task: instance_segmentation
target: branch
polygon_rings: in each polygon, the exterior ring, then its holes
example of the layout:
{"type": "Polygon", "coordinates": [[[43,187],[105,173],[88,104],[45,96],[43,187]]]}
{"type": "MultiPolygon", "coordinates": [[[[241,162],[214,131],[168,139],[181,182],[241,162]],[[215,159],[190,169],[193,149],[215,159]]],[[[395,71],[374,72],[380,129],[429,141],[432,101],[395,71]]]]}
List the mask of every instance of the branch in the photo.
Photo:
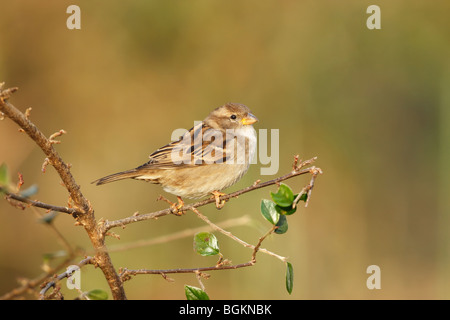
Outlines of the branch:
{"type": "Polygon", "coordinates": [[[168,269],[150,270],[152,269],[142,269],[132,270],[125,268],[123,268],[118,272],[123,282],[131,279],[131,277],[140,274],[160,274],[164,279],[168,279],[166,274],[183,273],[193,273],[198,275],[205,271],[224,270],[236,269],[240,268],[253,266],[256,262],[256,255],[258,251],[264,252],[278,258],[284,262],[286,262],[286,258],[277,255],[265,249],[261,249],[260,246],[267,236],[274,232],[277,227],[273,226],[267,233],[260,237],[256,246],[250,245],[214,224],[212,223],[196,209],[192,209],[199,217],[210,225],[213,229],[217,230],[243,245],[253,249],[251,260],[248,262],[234,265],[230,265],[228,260],[222,261],[222,257],[215,266],[208,267],[190,268],[168,269]]]}
{"type": "MultiPolygon", "coordinates": [[[[313,166],[313,167],[302,169],[301,168],[314,162],[318,158],[316,157],[309,160],[303,161],[299,166],[295,166],[292,171],[287,174],[272,180],[261,183],[257,182],[252,185],[232,193],[226,195],[220,196],[220,200],[228,201],[232,198],[235,198],[243,194],[272,185],[278,184],[281,182],[294,177],[310,173],[314,176],[323,173],[321,169],[313,166]]],[[[152,219],[156,219],[163,216],[176,213],[174,209],[169,208],[150,213],[135,215],[125,218],[113,221],[104,221],[102,233],[105,233],[112,228],[118,227],[122,227],[126,225],[140,221],[152,219]]],[[[196,208],[204,206],[208,204],[217,202],[214,198],[210,198],[191,204],[184,205],[177,211],[183,211],[192,210],[196,208]]]]}
{"type": "Polygon", "coordinates": [[[265,238],[274,232],[278,227],[275,224],[268,232],[261,237],[260,237],[258,242],[256,246],[255,245],[253,249],[252,260],[250,260],[254,263],[256,263],[256,255],[258,251],[264,252],[268,254],[272,255],[278,258],[284,262],[285,262],[288,260],[284,257],[282,257],[272,253],[271,252],[266,250],[267,249],[261,249],[260,247],[265,238]]]}
{"type": "Polygon", "coordinates": [[[65,133],[65,131],[61,130],[47,138],[29,119],[31,109],[27,109],[25,114],[20,111],[7,101],[10,97],[19,88],[12,88],[3,90],[4,83],[0,83],[0,117],[5,115],[18,124],[21,130],[24,132],[39,146],[46,156],[43,168],[49,163],[53,166],[58,173],[70,195],[75,207],[81,214],[73,214],[79,224],[83,225],[91,241],[96,253],[93,259],[102,271],[107,281],[112,293],[113,298],[119,300],[127,299],[121,281],[113,265],[110,257],[105,245],[105,233],[102,233],[95,220],[94,211],[89,202],[82,194],[79,186],[76,182],[70,171],[70,166],[64,162],[52,145],[59,143],[55,138],[65,133]]]}
{"type": "Polygon", "coordinates": [[[21,286],[12,290],[4,295],[0,296],[0,300],[10,300],[18,297],[22,295],[28,291],[28,290],[33,289],[38,286],[50,277],[51,277],[54,272],[69,265],[73,258],[74,257],[70,256],[57,266],[47,271],[43,274],[34,279],[28,280],[29,279],[20,281],[21,286]]]}
{"type": "MultiPolygon", "coordinates": [[[[44,300],[46,292],[52,287],[55,287],[57,281],[59,281],[63,279],[71,276],[75,270],[76,269],[72,269],[64,272],[57,276],[56,279],[47,283],[40,292],[39,296],[39,300],[44,300]]],[[[77,266],[80,267],[87,264],[94,264],[94,262],[92,257],[87,257],[78,263],[77,266]]]]}
{"type": "MultiPolygon", "coordinates": [[[[172,213],[176,214],[180,211],[191,210],[214,230],[218,231],[235,241],[246,247],[253,249],[250,262],[234,265],[230,265],[228,260],[222,261],[222,256],[217,264],[211,267],[168,269],[150,270],[152,269],[140,269],[132,270],[125,268],[119,269],[119,276],[123,282],[131,279],[131,277],[140,274],[160,274],[165,280],[174,281],[166,276],[167,274],[176,273],[195,273],[204,291],[204,288],[200,278],[207,275],[201,273],[207,271],[236,269],[253,266],[256,262],[256,254],[260,251],[277,258],[284,262],[288,259],[265,249],[261,247],[262,242],[278,228],[275,224],[270,230],[260,237],[256,246],[249,244],[213,223],[196,208],[217,201],[212,198],[189,205],[185,206],[175,211],[171,208],[148,214],[141,216],[134,215],[131,217],[110,222],[105,221],[104,226],[104,232],[114,227],[121,226],[134,222],[155,218],[172,213]]],[[[310,164],[316,160],[316,157],[299,163],[298,156],[295,156],[294,160],[293,171],[281,177],[262,183],[259,180],[251,186],[227,195],[222,196],[220,200],[227,200],[237,196],[260,188],[279,183],[292,177],[307,173],[311,173],[312,177],[309,184],[304,188],[300,194],[308,193],[308,200],[316,178],[318,174],[322,174],[322,169],[314,167],[302,170],[300,169],[310,164]]],[[[295,204],[299,201],[300,197],[299,195],[294,203],[295,204]]]]}
{"type": "Polygon", "coordinates": [[[79,186],[75,181],[70,171],[69,167],[62,159],[53,147],[54,141],[47,138],[29,119],[29,111],[25,114],[20,111],[7,101],[10,97],[12,93],[16,92],[18,87],[2,90],[3,82],[0,86],[0,112],[5,115],[18,124],[21,129],[38,145],[48,158],[49,163],[51,163],[58,173],[75,204],[81,212],[86,213],[92,211],[89,203],[82,193],[79,186]]]}
{"type": "Polygon", "coordinates": [[[42,208],[47,210],[51,210],[70,214],[75,215],[75,216],[82,213],[81,212],[73,208],[52,205],[38,201],[32,200],[19,194],[11,193],[4,188],[5,187],[0,186],[0,193],[4,193],[6,196],[8,198],[28,204],[32,206],[42,208]]]}
{"type": "MultiPolygon", "coordinates": [[[[202,227],[184,229],[184,230],[170,234],[154,238],[140,240],[130,243],[119,244],[113,245],[108,246],[109,252],[115,252],[127,250],[147,246],[164,243],[191,236],[199,232],[207,230],[212,230],[212,227],[208,228],[202,227]]],[[[248,225],[252,219],[247,215],[245,215],[238,218],[230,219],[218,223],[219,227],[226,228],[237,226],[248,225]]]]}
{"type": "Polygon", "coordinates": [[[208,267],[191,268],[169,269],[152,270],[150,269],[140,269],[132,270],[125,268],[121,269],[119,274],[123,282],[124,281],[130,280],[131,276],[142,274],[159,274],[166,278],[165,276],[166,274],[185,273],[193,273],[197,274],[205,271],[224,270],[236,269],[245,267],[254,266],[254,261],[248,261],[250,262],[234,265],[219,265],[208,267]]]}
{"type": "MultiPolygon", "coordinates": [[[[260,247],[263,240],[277,228],[275,226],[260,238],[256,246],[246,243],[223,229],[210,222],[208,218],[202,215],[196,208],[218,201],[224,202],[241,195],[261,188],[276,184],[299,175],[310,173],[312,177],[309,185],[302,189],[301,195],[308,193],[307,205],[317,176],[323,172],[314,166],[304,169],[302,168],[314,162],[316,158],[299,162],[296,155],[292,171],[287,174],[275,179],[261,183],[259,180],[250,186],[230,194],[221,196],[217,199],[211,198],[177,208],[170,208],[141,215],[136,215],[113,221],[101,221],[97,223],[94,216],[94,211],[89,201],[85,198],[70,171],[70,165],[66,164],[55,150],[54,145],[60,142],[54,138],[66,133],[63,129],[47,138],[29,119],[31,107],[24,114],[7,101],[18,88],[2,89],[4,84],[0,83],[0,120],[6,116],[18,124],[21,131],[25,132],[41,149],[46,156],[42,169],[44,172],[47,165],[51,164],[58,173],[70,195],[69,201],[73,202],[75,208],[60,207],[29,199],[16,193],[10,193],[5,187],[0,187],[0,191],[6,194],[7,198],[22,202],[32,206],[71,214],[77,220],[78,224],[83,225],[91,241],[96,254],[84,260],[79,264],[93,263],[101,269],[110,287],[114,299],[126,299],[122,281],[127,274],[158,273],[164,276],[165,273],[178,273],[195,272],[198,276],[202,271],[226,269],[234,269],[253,265],[256,261],[256,253],[260,251],[272,255],[286,263],[286,258],[273,253],[260,247]],[[178,214],[189,210],[193,211],[214,229],[219,231],[246,247],[254,249],[250,262],[237,265],[229,265],[225,262],[220,262],[213,267],[189,269],[151,270],[125,270],[118,275],[113,265],[105,244],[105,238],[110,229],[140,221],[158,218],[170,214],[178,214]]],[[[57,276],[57,280],[49,282],[41,291],[41,299],[49,289],[56,285],[56,281],[68,277],[70,273],[66,272],[57,276]]],[[[295,201],[295,205],[300,200],[300,196],[295,201]]]]}
{"type": "Polygon", "coordinates": [[[252,245],[238,238],[231,233],[219,227],[210,221],[207,217],[203,215],[195,208],[191,208],[191,210],[195,212],[199,218],[206,222],[209,225],[215,230],[220,232],[226,236],[239,243],[245,247],[250,248],[254,250],[254,252],[252,256],[252,261],[253,261],[257,251],[260,251],[277,258],[284,262],[288,261],[287,260],[286,258],[272,252],[263,248],[260,248],[261,243],[265,238],[268,234],[274,231],[276,227],[271,229],[268,233],[261,238],[260,239],[257,246],[252,245]]]}
{"type": "Polygon", "coordinates": [[[319,168],[313,168],[311,171],[312,176],[309,184],[302,189],[302,190],[293,201],[293,208],[297,208],[296,207],[302,196],[302,195],[307,194],[307,198],[306,200],[305,207],[307,207],[309,203],[311,196],[312,190],[314,186],[315,180],[318,175],[323,173],[321,169],[319,168]]]}

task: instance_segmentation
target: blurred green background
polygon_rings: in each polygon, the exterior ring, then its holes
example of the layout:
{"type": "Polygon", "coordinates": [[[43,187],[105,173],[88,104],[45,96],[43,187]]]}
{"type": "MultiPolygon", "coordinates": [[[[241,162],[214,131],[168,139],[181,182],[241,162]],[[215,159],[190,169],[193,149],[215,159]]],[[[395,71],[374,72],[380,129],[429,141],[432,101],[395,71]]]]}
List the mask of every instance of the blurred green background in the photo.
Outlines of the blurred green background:
{"type": "MultiPolygon", "coordinates": [[[[160,193],[170,198],[160,187],[131,180],[98,187],[89,183],[96,178],[143,164],[152,151],[168,142],[174,128],[190,128],[195,120],[202,120],[212,109],[230,101],[248,105],[260,120],[255,129],[280,129],[280,168],[277,175],[260,177],[260,164],[253,165],[247,175],[228,191],[240,189],[259,179],[266,180],[289,172],[295,153],[305,159],[318,156],[317,166],[323,169],[308,207],[289,217],[289,232],[266,239],[262,246],[290,259],[295,272],[293,295],[286,294],[284,279],[285,267],[278,259],[259,253],[255,267],[210,273],[212,278],[203,281],[211,299],[450,299],[450,230],[449,205],[450,179],[450,32],[449,1],[214,1],[76,1],[81,9],[81,30],[66,29],[68,1],[2,1],[0,25],[0,82],[21,88],[10,100],[20,110],[32,107],[31,119],[47,136],[63,128],[68,132],[56,148],[65,161],[72,164],[72,173],[95,209],[96,217],[112,220],[167,207],[156,199],[160,193]],[[373,3],[381,7],[381,30],[368,30],[366,8],[373,3]],[[381,290],[368,290],[366,267],[375,264],[381,268],[381,290]]],[[[52,231],[38,220],[32,210],[19,211],[2,199],[0,203],[0,296],[16,287],[20,278],[34,279],[42,273],[43,255],[65,249],[52,231]]],[[[40,189],[35,198],[55,205],[66,205],[68,196],[52,167],[42,174],[43,152],[8,119],[0,121],[0,163],[6,162],[14,179],[21,171],[26,187],[36,183],[40,189]]],[[[111,253],[115,267],[159,269],[213,266],[217,257],[201,257],[192,250],[192,237],[169,242],[111,253]]],[[[259,213],[260,200],[276,187],[255,191],[229,203],[219,212],[211,205],[200,210],[216,223],[248,214],[253,223],[228,228],[237,236],[254,245],[269,226],[259,213]]],[[[107,245],[128,244],[206,225],[191,213],[181,217],[170,216],[114,230],[122,239],[108,238],[107,245]]],[[[176,282],[168,282],[159,276],[138,276],[124,285],[129,299],[185,299],[183,284],[199,286],[194,275],[170,275],[176,282]]],[[[74,226],[74,220],[62,214],[55,219],[55,226],[73,246],[90,250],[90,242],[82,228],[74,226]]],[[[249,261],[252,252],[216,232],[223,255],[237,264],[249,261]]],[[[100,271],[88,265],[82,269],[82,290],[109,289],[100,271]]],[[[298,192],[310,179],[306,175],[286,182],[298,192]]],[[[66,298],[77,296],[62,285],[66,298]]]]}

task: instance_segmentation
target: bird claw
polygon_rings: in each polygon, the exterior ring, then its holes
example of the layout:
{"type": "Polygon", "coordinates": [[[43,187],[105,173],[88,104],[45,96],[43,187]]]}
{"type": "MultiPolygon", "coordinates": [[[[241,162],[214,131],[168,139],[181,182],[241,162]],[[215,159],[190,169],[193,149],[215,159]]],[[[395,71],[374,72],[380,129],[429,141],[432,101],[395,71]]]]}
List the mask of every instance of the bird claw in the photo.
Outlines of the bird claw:
{"type": "Polygon", "coordinates": [[[226,202],[226,200],[221,200],[220,197],[226,195],[226,193],[224,193],[217,191],[213,191],[212,193],[215,200],[216,206],[216,208],[220,210],[221,209],[223,208],[226,202]]]}
{"type": "Polygon", "coordinates": [[[162,200],[166,202],[170,205],[171,212],[175,214],[176,215],[180,216],[184,214],[184,210],[180,210],[185,206],[184,202],[181,197],[177,196],[177,198],[178,202],[176,203],[171,202],[171,201],[164,197],[165,196],[160,195],[157,200],[162,200]]]}

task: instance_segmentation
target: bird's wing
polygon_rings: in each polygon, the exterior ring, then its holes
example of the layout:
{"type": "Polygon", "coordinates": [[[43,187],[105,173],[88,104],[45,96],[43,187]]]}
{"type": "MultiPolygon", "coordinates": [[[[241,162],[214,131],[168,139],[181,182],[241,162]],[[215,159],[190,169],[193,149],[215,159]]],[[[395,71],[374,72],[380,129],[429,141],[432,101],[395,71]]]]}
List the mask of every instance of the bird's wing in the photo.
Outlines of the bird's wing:
{"type": "Polygon", "coordinates": [[[225,162],[227,156],[225,150],[226,138],[222,131],[214,129],[202,123],[200,123],[192,128],[177,140],[166,145],[158,149],[149,156],[150,161],[136,169],[176,169],[208,164],[225,162]]]}

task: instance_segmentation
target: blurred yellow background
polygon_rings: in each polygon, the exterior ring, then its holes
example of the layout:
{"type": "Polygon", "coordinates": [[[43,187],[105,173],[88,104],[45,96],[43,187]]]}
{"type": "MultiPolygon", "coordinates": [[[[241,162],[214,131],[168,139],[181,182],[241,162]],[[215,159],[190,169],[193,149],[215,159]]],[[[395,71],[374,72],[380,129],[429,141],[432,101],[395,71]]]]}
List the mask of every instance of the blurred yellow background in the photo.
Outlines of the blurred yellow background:
{"type": "MultiPolygon", "coordinates": [[[[167,207],[156,199],[160,193],[175,200],[158,186],[131,180],[98,187],[89,183],[94,179],[143,164],[152,151],[169,142],[173,129],[193,127],[194,120],[201,120],[214,108],[230,101],[246,104],[259,119],[255,129],[280,129],[280,169],[276,176],[260,176],[260,164],[253,165],[245,178],[227,191],[238,190],[259,179],[267,180],[289,172],[295,153],[305,159],[316,156],[324,174],[318,178],[309,206],[288,217],[289,232],[266,239],[262,246],[288,258],[294,268],[294,288],[291,296],[285,291],[285,265],[278,260],[259,252],[256,266],[229,271],[210,272],[211,278],[203,281],[211,299],[450,299],[450,173],[450,26],[448,1],[176,1],[76,1],[81,9],[81,30],[66,29],[68,1],[33,2],[29,1],[2,1],[0,25],[0,81],[20,89],[9,101],[22,110],[32,106],[31,119],[47,136],[63,128],[67,131],[56,148],[64,160],[72,165],[72,173],[95,209],[96,217],[112,220],[167,207]],[[381,30],[368,30],[366,8],[374,3],[381,7],[381,30]],[[377,264],[381,270],[381,290],[368,290],[366,267],[377,264]]],[[[42,273],[43,255],[64,249],[55,236],[30,210],[19,211],[2,199],[0,206],[0,296],[18,286],[17,278],[36,278],[42,273]]],[[[36,183],[40,190],[33,198],[56,205],[67,205],[68,195],[51,166],[44,175],[40,170],[45,156],[8,118],[0,122],[0,163],[7,163],[14,180],[22,172],[26,187],[36,183]]],[[[192,250],[192,236],[170,242],[110,253],[115,267],[160,269],[214,266],[217,257],[201,257],[192,250]]],[[[200,210],[216,223],[245,215],[252,217],[252,224],[229,228],[235,235],[252,244],[270,227],[259,212],[260,200],[269,196],[276,187],[255,191],[228,203],[220,212],[211,205],[200,210]]],[[[108,238],[107,245],[128,244],[206,225],[191,212],[182,217],[169,216],[153,221],[145,221],[114,230],[122,239],[108,238]]],[[[141,275],[124,284],[129,299],[185,299],[183,284],[199,286],[194,275],[170,275],[176,282],[167,282],[161,276],[141,275]]],[[[73,246],[90,250],[90,243],[83,229],[75,226],[72,218],[61,213],[55,220],[56,227],[73,246]]],[[[216,232],[223,255],[237,264],[249,261],[252,252],[216,232]]],[[[100,270],[87,266],[82,269],[82,290],[103,289],[111,294],[100,270]]],[[[285,182],[298,192],[310,179],[304,175],[285,182]]],[[[62,290],[68,298],[77,296],[62,285],[62,290]]]]}

